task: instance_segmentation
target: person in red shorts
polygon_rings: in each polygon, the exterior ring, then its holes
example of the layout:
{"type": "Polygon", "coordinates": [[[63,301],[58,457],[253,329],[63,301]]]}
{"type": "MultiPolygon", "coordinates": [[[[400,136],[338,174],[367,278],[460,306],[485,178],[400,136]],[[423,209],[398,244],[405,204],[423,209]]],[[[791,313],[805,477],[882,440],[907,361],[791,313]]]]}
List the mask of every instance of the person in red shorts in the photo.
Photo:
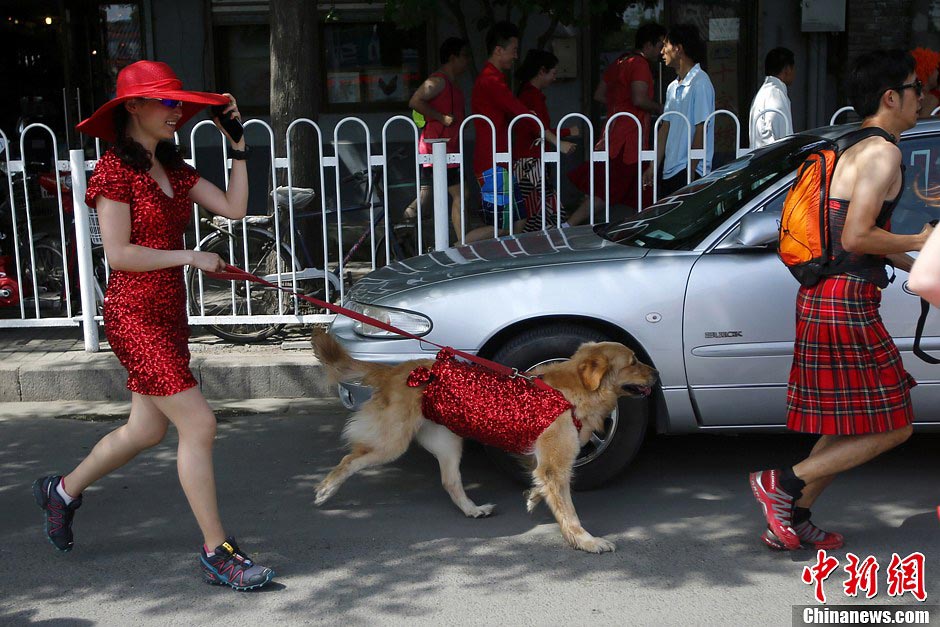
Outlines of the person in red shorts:
{"type": "MultiPolygon", "coordinates": [[[[45,536],[60,552],[73,549],[72,521],[86,488],[162,441],[171,422],[179,435],[177,466],[179,480],[204,538],[198,561],[205,581],[245,591],[267,585],[275,572],[252,561],[239,548],[234,538],[225,534],[218,511],[213,460],[216,420],[189,367],[188,326],[183,266],[206,271],[222,271],[227,264],[215,253],[185,250],[183,235],[193,216],[193,202],[218,215],[237,220],[246,216],[248,196],[245,137],[232,138],[217,117],[215,123],[229,141],[228,155],[233,161],[227,192],[217,188],[184,162],[173,135],[184,123],[209,104],[225,108],[218,115],[241,119],[232,95],[185,91],[172,69],[164,63],[141,60],[122,69],[117,78],[117,96],[76,127],[80,132],[108,141],[112,147],[100,157],[88,184],[85,202],[97,210],[104,247],[111,270],[104,302],[104,326],[112,351],[127,371],[132,405],[128,422],[104,436],[70,474],[41,477],[33,486],[34,497],[45,514],[45,536]]],[[[142,580],[176,570],[174,566],[157,562],[134,568],[142,580]]],[[[144,504],[148,497],[145,484],[136,499],[144,504]]],[[[247,466],[231,469],[244,474],[247,466]]]]}
{"type": "MultiPolygon", "coordinates": [[[[750,473],[749,480],[754,495],[764,512],[767,526],[761,540],[772,549],[836,549],[843,545],[843,535],[822,530],[812,522],[810,508],[838,474],[858,466],[903,443],[912,433],[913,410],[909,391],[916,383],[905,369],[898,350],[879,316],[880,290],[888,285],[886,260],[902,271],[910,271],[914,260],[904,252],[921,250],[934,228],[928,224],[915,236],[890,233],[890,217],[904,189],[901,152],[896,143],[875,135],[852,146],[838,160],[831,179],[827,209],[833,248],[833,268],[815,286],[800,286],[796,304],[796,336],[788,389],[788,429],[821,435],[808,457],[794,466],[750,473]]],[[[862,128],[880,128],[895,138],[915,125],[922,102],[922,85],[915,75],[914,59],[904,50],[867,52],[857,59],[849,74],[850,101],[863,120],[862,128]]]]}
{"type": "MultiPolygon", "coordinates": [[[[609,204],[606,196],[606,165],[602,162],[586,162],[571,172],[568,179],[586,196],[568,221],[573,225],[580,224],[590,219],[590,178],[593,170],[595,207],[594,216],[602,215],[606,205],[625,204],[637,210],[639,178],[637,170],[638,149],[646,147],[650,137],[651,115],[662,113],[662,106],[655,98],[655,83],[652,72],[652,65],[659,62],[667,29],[657,23],[646,23],[638,29],[635,38],[635,49],[621,56],[607,67],[595,94],[595,99],[606,103],[608,119],[620,112],[632,113],[641,121],[642,135],[638,136],[636,122],[626,117],[617,118],[610,126],[610,132],[602,138],[595,147],[596,152],[605,150],[605,143],[609,143],[610,193],[609,204]]],[[[643,205],[651,203],[651,190],[644,190],[643,205]]]]}
{"type": "MultiPolygon", "coordinates": [[[[424,117],[426,122],[421,132],[418,144],[419,154],[432,154],[432,147],[424,140],[441,138],[446,139],[446,153],[459,154],[461,125],[465,117],[465,97],[457,82],[466,71],[470,62],[470,51],[468,41],[452,37],[445,40],[440,47],[441,66],[424,81],[414,93],[409,102],[409,106],[424,117]]],[[[451,221],[457,237],[461,237],[461,206],[461,185],[459,164],[454,163],[447,166],[447,191],[451,201],[451,221]]],[[[424,210],[428,210],[432,196],[432,169],[430,164],[425,164],[421,169],[420,201],[424,210]]],[[[418,197],[404,211],[405,219],[415,219],[417,215],[418,197]]],[[[467,195],[466,185],[463,194],[467,195]]]]}
{"type": "MultiPolygon", "coordinates": [[[[514,117],[532,112],[513,93],[509,87],[505,74],[518,58],[519,40],[519,29],[511,22],[498,22],[491,27],[486,38],[488,60],[473,85],[471,100],[471,110],[474,115],[483,115],[491,121],[495,130],[495,153],[508,153],[509,139],[509,124],[514,117]]],[[[523,228],[526,215],[517,182],[513,184],[513,201],[500,201],[498,197],[507,195],[509,186],[504,184],[506,164],[498,164],[494,175],[494,153],[493,130],[484,120],[474,119],[475,145],[473,168],[484,197],[482,219],[487,224],[497,226],[501,233],[508,232],[512,221],[514,233],[523,228]],[[486,201],[486,189],[490,189],[495,199],[491,204],[486,201]]],[[[479,228],[466,234],[464,242],[469,242],[492,237],[494,230],[492,226],[479,228]]]]}

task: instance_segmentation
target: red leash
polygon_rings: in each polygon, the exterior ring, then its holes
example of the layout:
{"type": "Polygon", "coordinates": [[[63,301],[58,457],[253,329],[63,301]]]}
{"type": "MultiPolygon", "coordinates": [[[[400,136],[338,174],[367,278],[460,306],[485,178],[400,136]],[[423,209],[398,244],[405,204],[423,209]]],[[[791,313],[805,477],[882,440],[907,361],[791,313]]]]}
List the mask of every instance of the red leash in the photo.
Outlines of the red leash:
{"type": "Polygon", "coordinates": [[[277,285],[232,265],[227,264],[225,270],[221,272],[205,272],[206,276],[215,279],[237,281],[247,281],[256,283],[285,292],[332,312],[395,334],[424,343],[429,344],[441,349],[446,349],[469,361],[490,369],[502,375],[513,378],[520,377],[527,379],[537,386],[544,389],[554,390],[538,377],[529,377],[521,373],[517,369],[456,349],[444,346],[417,336],[381,321],[340,306],[309,296],[301,294],[286,287],[277,285]]]}

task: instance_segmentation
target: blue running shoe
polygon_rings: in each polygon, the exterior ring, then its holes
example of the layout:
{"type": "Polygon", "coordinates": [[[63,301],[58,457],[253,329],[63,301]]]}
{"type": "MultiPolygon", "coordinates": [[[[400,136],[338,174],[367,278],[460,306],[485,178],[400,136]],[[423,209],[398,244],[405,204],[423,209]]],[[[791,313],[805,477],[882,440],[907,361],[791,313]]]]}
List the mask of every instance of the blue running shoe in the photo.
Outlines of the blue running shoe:
{"type": "Polygon", "coordinates": [[[243,591],[259,588],[270,582],[275,577],[275,572],[270,569],[256,564],[240,551],[234,537],[228,537],[225,542],[215,548],[214,553],[211,557],[206,554],[205,549],[200,550],[200,561],[206,582],[215,585],[227,585],[236,590],[243,591]]]}
{"type": "Polygon", "coordinates": [[[68,506],[56,490],[62,477],[57,475],[40,478],[33,485],[33,492],[36,502],[44,512],[45,521],[44,528],[48,540],[58,551],[69,552],[73,546],[72,524],[74,513],[82,504],[82,496],[78,496],[68,506]]]}

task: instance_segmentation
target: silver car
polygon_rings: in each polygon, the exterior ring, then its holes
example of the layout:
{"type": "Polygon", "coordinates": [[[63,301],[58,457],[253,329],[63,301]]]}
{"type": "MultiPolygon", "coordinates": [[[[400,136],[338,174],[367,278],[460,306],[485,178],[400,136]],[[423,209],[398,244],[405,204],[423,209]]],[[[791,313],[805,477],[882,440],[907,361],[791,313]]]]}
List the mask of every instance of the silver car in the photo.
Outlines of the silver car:
{"type": "MultiPolygon", "coordinates": [[[[358,282],[348,293],[347,305],[435,342],[476,353],[522,370],[571,355],[580,342],[611,339],[627,344],[660,373],[661,383],[649,400],[625,399],[608,422],[606,433],[596,433],[578,460],[577,488],[594,488],[620,473],[637,453],[646,434],[784,429],[786,388],[793,350],[795,300],[798,284],[775,254],[779,213],[797,167],[821,137],[835,137],[852,127],[826,127],[796,135],[739,158],[635,216],[616,223],[504,237],[424,255],[384,267],[358,282]]],[[[940,122],[924,122],[904,135],[900,144],[906,169],[904,194],[890,225],[894,232],[914,233],[940,214],[940,198],[932,202],[930,188],[940,182],[940,122]]],[[[920,299],[907,289],[907,274],[900,272],[883,294],[881,315],[904,356],[905,366],[921,384],[912,391],[918,424],[936,424],[940,397],[937,381],[940,370],[917,359],[911,352],[920,299]]],[[[339,317],[331,330],[356,359],[391,363],[434,356],[436,348],[339,317]]],[[[928,350],[940,348],[940,314],[928,319],[923,346],[928,350]]],[[[367,399],[369,390],[346,384],[339,393],[350,408],[367,399]]],[[[509,460],[494,451],[494,459],[508,468],[509,460]]]]}

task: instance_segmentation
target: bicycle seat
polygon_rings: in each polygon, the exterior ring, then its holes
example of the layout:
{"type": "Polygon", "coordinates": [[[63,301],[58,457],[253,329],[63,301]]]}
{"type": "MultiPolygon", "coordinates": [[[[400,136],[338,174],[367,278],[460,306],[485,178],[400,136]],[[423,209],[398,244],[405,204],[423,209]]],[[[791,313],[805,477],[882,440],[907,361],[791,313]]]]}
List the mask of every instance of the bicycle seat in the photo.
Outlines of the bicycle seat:
{"type": "Polygon", "coordinates": [[[276,202],[279,207],[286,208],[290,206],[290,199],[293,199],[293,205],[295,209],[302,209],[311,203],[314,199],[316,194],[314,189],[297,187],[278,186],[275,190],[275,196],[276,202]]]}
{"type": "MultiPolygon", "coordinates": [[[[245,223],[250,226],[267,227],[272,224],[273,217],[268,215],[249,215],[244,218],[245,223]]],[[[211,221],[218,227],[224,227],[228,225],[229,220],[222,216],[214,216],[211,221]]],[[[241,220],[236,220],[233,222],[241,222],[241,220]]]]}

